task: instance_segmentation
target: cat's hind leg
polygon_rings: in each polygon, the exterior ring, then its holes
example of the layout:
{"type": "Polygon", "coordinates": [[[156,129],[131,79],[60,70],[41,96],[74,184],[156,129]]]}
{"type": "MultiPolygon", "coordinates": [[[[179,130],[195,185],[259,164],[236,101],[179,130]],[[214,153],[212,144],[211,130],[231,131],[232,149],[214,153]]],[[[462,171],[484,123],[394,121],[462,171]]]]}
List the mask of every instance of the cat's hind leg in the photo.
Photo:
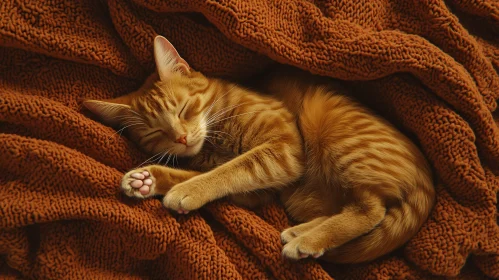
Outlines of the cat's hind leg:
{"type": "Polygon", "coordinates": [[[290,242],[295,238],[301,235],[317,226],[330,217],[322,216],[324,217],[320,217],[316,218],[311,221],[304,223],[285,229],[281,234],[281,239],[284,244],[286,244],[290,242]]]}
{"type": "Polygon", "coordinates": [[[317,258],[323,255],[326,251],[340,246],[353,239],[369,232],[377,226],[385,218],[386,209],[382,200],[375,195],[365,192],[360,199],[355,203],[345,206],[341,213],[329,217],[311,229],[293,239],[284,246],[282,254],[291,259],[298,259],[310,256],[317,258]]]}

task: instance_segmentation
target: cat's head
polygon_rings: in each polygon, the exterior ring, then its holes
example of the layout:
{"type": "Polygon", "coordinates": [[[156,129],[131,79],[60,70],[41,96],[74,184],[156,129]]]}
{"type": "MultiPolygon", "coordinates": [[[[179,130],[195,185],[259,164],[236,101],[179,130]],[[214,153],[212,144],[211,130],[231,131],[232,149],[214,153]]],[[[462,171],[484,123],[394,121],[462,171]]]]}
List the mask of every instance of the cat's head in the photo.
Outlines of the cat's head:
{"type": "Polygon", "coordinates": [[[109,100],[87,100],[82,104],[101,119],[104,123],[118,128],[127,127],[128,135],[144,151],[153,154],[162,153],[175,154],[181,156],[192,156],[200,151],[204,143],[207,132],[206,120],[204,116],[208,99],[205,93],[210,81],[200,73],[191,69],[185,60],[180,57],[178,53],[168,40],[161,36],[157,36],[154,41],[154,54],[158,75],[152,75],[140,90],[109,100]]]}

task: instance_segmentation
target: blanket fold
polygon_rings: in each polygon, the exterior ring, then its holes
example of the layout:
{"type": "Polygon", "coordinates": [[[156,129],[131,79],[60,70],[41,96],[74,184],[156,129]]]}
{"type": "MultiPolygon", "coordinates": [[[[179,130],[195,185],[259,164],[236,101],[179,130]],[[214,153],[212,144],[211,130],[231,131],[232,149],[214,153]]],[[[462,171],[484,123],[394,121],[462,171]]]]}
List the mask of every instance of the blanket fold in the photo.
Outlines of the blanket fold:
{"type": "Polygon", "coordinates": [[[329,279],[426,279],[439,276],[450,276],[464,279],[499,278],[499,228],[497,218],[497,194],[499,190],[499,116],[496,110],[499,97],[499,2],[491,0],[379,0],[337,1],[191,0],[99,0],[81,1],[59,0],[4,0],[0,8],[0,244],[0,275],[5,278],[64,279],[329,279]],[[81,108],[81,100],[111,98],[136,90],[154,69],[152,42],[157,33],[167,37],[192,67],[207,74],[243,81],[276,62],[292,65],[314,73],[350,81],[363,100],[417,141],[433,166],[437,183],[437,202],[430,217],[418,234],[399,250],[368,264],[346,265],[325,264],[310,260],[292,262],[282,258],[279,232],[290,225],[285,212],[278,202],[253,212],[222,201],[214,202],[186,216],[180,216],[165,209],[157,199],[133,200],[120,194],[119,183],[123,172],[144,163],[148,158],[120,134],[90,118],[81,108]]]}

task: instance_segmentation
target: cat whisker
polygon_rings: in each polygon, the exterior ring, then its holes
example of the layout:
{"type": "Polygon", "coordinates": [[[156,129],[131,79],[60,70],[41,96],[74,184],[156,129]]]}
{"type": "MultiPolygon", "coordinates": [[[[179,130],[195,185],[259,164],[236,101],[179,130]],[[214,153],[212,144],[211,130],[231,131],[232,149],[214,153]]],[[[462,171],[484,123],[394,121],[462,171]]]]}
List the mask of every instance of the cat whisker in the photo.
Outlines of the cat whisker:
{"type": "Polygon", "coordinates": [[[235,87],[235,85],[233,85],[225,94],[219,97],[212,103],[208,109],[208,111],[204,114],[207,115],[211,112],[211,111],[216,103],[222,98],[231,92],[235,87]]]}
{"type": "Polygon", "coordinates": [[[219,147],[217,146],[220,146],[215,143],[221,139],[223,140],[224,139],[218,136],[215,137],[215,136],[206,135],[204,139],[205,140],[214,146],[219,147]]]}
{"type": "Polygon", "coordinates": [[[224,114],[230,110],[234,109],[238,107],[246,104],[250,102],[245,102],[243,103],[236,105],[238,106],[233,106],[227,110],[225,110],[222,114],[217,116],[217,118],[211,118],[209,122],[207,122],[207,126],[209,126],[209,125],[214,123],[222,117],[223,117],[224,114]]]}
{"type": "Polygon", "coordinates": [[[119,132],[120,138],[122,133],[126,128],[129,128],[133,126],[139,125],[143,125],[141,123],[127,122],[122,124],[126,126],[123,127],[121,128],[116,132],[119,132]]]}
{"type": "Polygon", "coordinates": [[[115,116],[111,118],[110,119],[110,120],[117,119],[125,124],[135,122],[139,123],[146,125],[144,121],[141,117],[129,116],[125,115],[121,115],[119,116],[115,116]]]}
{"type": "Polygon", "coordinates": [[[119,137],[121,137],[122,132],[127,128],[135,125],[139,125],[141,123],[132,123],[134,124],[130,124],[120,129],[115,132],[110,136],[108,137],[107,141],[109,141],[115,134],[119,134],[119,137]]]}
{"type": "Polygon", "coordinates": [[[212,145],[214,146],[218,146],[216,145],[208,138],[213,138],[215,137],[205,136],[204,140],[208,142],[212,145]]]}
{"type": "Polygon", "coordinates": [[[163,165],[167,166],[170,160],[174,155],[172,154],[171,153],[167,160],[165,164],[163,165]]]}
{"type": "Polygon", "coordinates": [[[208,135],[204,136],[207,137],[216,140],[214,141],[221,139],[223,140],[224,139],[221,135],[217,134],[213,135],[208,135]]]}
{"type": "Polygon", "coordinates": [[[209,122],[215,118],[225,113],[231,109],[237,107],[238,104],[234,105],[233,105],[222,108],[206,119],[207,122],[209,122]]]}
{"type": "Polygon", "coordinates": [[[174,157],[175,159],[175,154],[172,154],[168,156],[168,160],[167,158],[165,165],[164,163],[165,166],[169,164],[168,163],[170,162],[170,158],[172,161],[172,168],[173,166],[174,159],[173,161],[174,157]]]}
{"type": "Polygon", "coordinates": [[[230,136],[231,138],[235,138],[230,134],[222,131],[211,130],[207,130],[207,133],[211,133],[222,134],[230,136]]]}
{"type": "Polygon", "coordinates": [[[136,169],[151,161],[163,153],[161,152],[159,153],[158,153],[155,155],[151,157],[139,165],[134,169],[136,169]]]}
{"type": "Polygon", "coordinates": [[[138,113],[131,109],[127,110],[132,113],[142,119],[144,118],[138,113]]]}
{"type": "Polygon", "coordinates": [[[206,135],[205,138],[209,138],[218,139],[221,138],[217,136],[217,137],[209,135],[206,135]]]}
{"type": "Polygon", "coordinates": [[[134,124],[129,124],[122,128],[117,131],[118,133],[119,131],[119,136],[121,137],[122,132],[127,128],[137,125],[140,125],[136,123],[134,124]]]}
{"type": "Polygon", "coordinates": [[[222,116],[224,114],[231,110],[235,109],[250,102],[244,102],[242,103],[226,107],[220,110],[210,117],[207,121],[207,123],[209,123],[213,121],[217,118],[222,116]]]}
{"type": "Polygon", "coordinates": [[[177,162],[177,169],[179,167],[178,160],[178,155],[175,154],[173,159],[172,162],[174,168],[174,164],[176,160],[177,162]]]}
{"type": "MultiPolygon", "coordinates": [[[[158,161],[158,164],[161,164],[162,159],[168,154],[169,150],[167,150],[167,152],[166,150],[158,161]]],[[[170,159],[171,155],[170,153],[169,156],[168,156],[166,164],[167,164],[169,159],[170,159]]]]}
{"type": "MultiPolygon", "coordinates": [[[[110,106],[105,110],[112,110],[110,111],[116,110],[120,110],[123,108],[118,104],[114,104],[110,103],[106,106],[110,106]]],[[[126,110],[131,113],[132,113],[138,117],[142,119],[142,116],[138,113],[131,109],[126,110]]]]}
{"type": "Polygon", "coordinates": [[[256,111],[248,112],[224,118],[220,120],[215,121],[211,123],[207,124],[207,127],[210,127],[212,125],[228,119],[233,118],[244,115],[256,113],[260,112],[264,112],[264,110],[260,110],[262,111],[256,111]]]}

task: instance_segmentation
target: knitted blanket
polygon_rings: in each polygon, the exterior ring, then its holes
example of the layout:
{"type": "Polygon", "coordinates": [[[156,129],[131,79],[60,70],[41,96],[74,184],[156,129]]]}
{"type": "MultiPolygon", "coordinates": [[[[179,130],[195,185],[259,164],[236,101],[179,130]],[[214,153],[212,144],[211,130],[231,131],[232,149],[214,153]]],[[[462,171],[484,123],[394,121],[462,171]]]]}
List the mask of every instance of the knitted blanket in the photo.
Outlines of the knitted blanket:
{"type": "Polygon", "coordinates": [[[312,0],[267,1],[263,0],[87,0],[3,0],[0,9],[0,272],[1,278],[70,279],[409,279],[454,276],[461,278],[499,277],[499,228],[497,222],[497,193],[499,189],[499,115],[496,111],[499,94],[499,2],[492,0],[359,0],[354,1],[312,0]],[[401,249],[372,263],[353,265],[322,264],[313,260],[289,261],[282,258],[279,232],[290,224],[283,208],[276,203],[253,212],[222,201],[215,202],[186,216],[177,215],[164,208],[158,199],[134,200],[120,194],[119,183],[123,172],[147,160],[130,141],[89,117],[81,108],[81,99],[115,97],[137,89],[154,69],[152,42],[157,33],[167,37],[192,67],[207,74],[243,79],[259,73],[274,62],[289,64],[318,74],[355,82],[363,89],[365,99],[419,143],[435,170],[438,198],[430,218],[417,235],[401,249]]]}

